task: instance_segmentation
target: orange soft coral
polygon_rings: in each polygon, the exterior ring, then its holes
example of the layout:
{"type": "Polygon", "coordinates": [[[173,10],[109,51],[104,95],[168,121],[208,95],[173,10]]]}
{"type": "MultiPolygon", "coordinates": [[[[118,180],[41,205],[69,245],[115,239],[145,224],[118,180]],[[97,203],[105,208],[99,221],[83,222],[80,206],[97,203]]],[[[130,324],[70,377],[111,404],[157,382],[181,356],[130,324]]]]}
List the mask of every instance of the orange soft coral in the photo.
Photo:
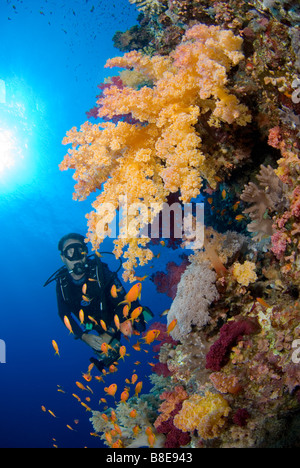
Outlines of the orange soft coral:
{"type": "Polygon", "coordinates": [[[219,394],[215,394],[211,392],[207,391],[204,397],[198,394],[194,394],[188,399],[184,401],[181,411],[174,417],[174,425],[183,431],[194,431],[196,428],[200,436],[205,440],[217,437],[220,433],[221,429],[225,423],[225,419],[228,415],[230,411],[230,408],[226,400],[219,394]]]}
{"type": "Polygon", "coordinates": [[[212,373],[209,377],[213,384],[216,389],[217,390],[222,393],[227,394],[225,393],[235,394],[239,392],[242,388],[237,377],[233,375],[227,375],[221,372],[214,372],[216,373],[212,373]]]}
{"type": "Polygon", "coordinates": [[[160,395],[160,399],[164,401],[160,406],[159,410],[160,414],[154,424],[155,428],[158,428],[162,422],[166,421],[170,418],[172,413],[176,408],[178,404],[182,402],[189,397],[187,393],[182,386],[176,386],[172,392],[164,392],[160,395]]]}
{"type": "MultiPolygon", "coordinates": [[[[88,216],[90,231],[88,237],[96,250],[99,246],[108,227],[104,224],[103,204],[111,204],[116,210],[119,206],[119,196],[126,196],[128,205],[141,203],[149,209],[138,214],[138,225],[140,229],[148,225],[160,211],[169,194],[179,191],[184,204],[199,194],[203,177],[212,187],[216,186],[214,167],[208,163],[201,149],[202,141],[194,126],[203,118],[209,125],[219,126],[223,123],[245,125],[251,120],[248,109],[226,90],[227,72],[244,57],[241,51],[242,39],[233,35],[232,31],[223,31],[217,26],[196,25],[187,32],[182,42],[170,56],[163,57],[159,56],[149,57],[135,51],[107,61],[107,67],[119,66],[138,72],[140,81],[150,85],[139,88],[126,86],[121,89],[116,86],[107,87],[98,102],[100,117],[111,118],[117,114],[130,114],[141,124],[131,124],[124,122],[93,125],[85,123],[79,131],[72,129],[62,143],[73,144],[60,168],[64,170],[68,168],[75,169],[76,198],[85,199],[92,191],[102,190],[93,206],[96,211],[88,216]]],[[[117,255],[122,255],[128,246],[125,278],[133,280],[136,266],[152,258],[151,251],[146,247],[149,239],[139,237],[121,226],[121,238],[115,240],[117,255]]],[[[127,225],[135,222],[137,210],[127,216],[127,225]]]]}

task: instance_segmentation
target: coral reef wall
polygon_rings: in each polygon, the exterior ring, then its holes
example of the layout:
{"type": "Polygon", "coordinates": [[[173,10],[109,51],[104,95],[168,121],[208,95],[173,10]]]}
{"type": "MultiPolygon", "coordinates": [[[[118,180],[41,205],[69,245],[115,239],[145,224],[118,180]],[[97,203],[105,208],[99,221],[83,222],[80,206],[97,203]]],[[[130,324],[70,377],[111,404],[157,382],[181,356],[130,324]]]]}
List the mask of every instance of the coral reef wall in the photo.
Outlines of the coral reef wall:
{"type": "MultiPolygon", "coordinates": [[[[178,204],[195,201],[200,193],[205,202],[205,232],[203,248],[194,251],[181,267],[171,264],[152,278],[161,294],[166,293],[173,301],[167,316],[167,324],[154,325],[161,330],[156,348],[158,362],[153,368],[151,393],[120,403],[116,412],[124,435],[104,436],[112,431],[112,421],[95,412],[92,419],[95,431],[101,433],[108,446],[140,446],[145,443],[169,447],[298,447],[300,442],[300,315],[299,297],[300,277],[299,259],[300,239],[300,48],[300,6],[286,0],[263,2],[259,1],[130,0],[140,12],[139,24],[127,31],[115,33],[115,44],[125,55],[107,61],[107,67],[120,67],[124,70],[99,87],[102,91],[92,115],[100,121],[84,123],[81,128],[70,130],[63,143],[72,145],[60,168],[75,170],[75,198],[84,200],[91,192],[99,191],[93,212],[88,215],[88,238],[96,251],[109,230],[108,224],[116,214],[112,209],[111,218],[101,208],[105,204],[117,209],[120,195],[126,196],[129,204],[137,204],[129,217],[135,228],[144,229],[158,216],[171,194],[177,195],[178,204]],[[138,409],[144,416],[136,425],[129,414],[138,409]],[[147,210],[136,209],[141,202],[147,210]]],[[[134,236],[134,228],[115,240],[115,255],[125,257],[124,280],[135,281],[135,268],[154,258],[151,236],[134,236]]],[[[174,247],[164,239],[165,248],[174,247]]]]}

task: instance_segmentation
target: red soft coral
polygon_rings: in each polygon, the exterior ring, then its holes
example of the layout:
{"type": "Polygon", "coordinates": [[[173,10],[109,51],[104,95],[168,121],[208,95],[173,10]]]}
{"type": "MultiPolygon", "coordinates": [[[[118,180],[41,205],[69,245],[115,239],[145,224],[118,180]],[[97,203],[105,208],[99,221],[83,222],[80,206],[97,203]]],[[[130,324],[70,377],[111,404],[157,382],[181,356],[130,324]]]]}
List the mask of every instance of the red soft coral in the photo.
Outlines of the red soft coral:
{"type": "Polygon", "coordinates": [[[174,300],[177,292],[177,287],[182,275],[187,267],[190,263],[188,259],[184,257],[184,260],[178,265],[172,261],[167,264],[167,273],[162,272],[158,272],[152,275],[151,279],[157,287],[158,292],[166,294],[174,300]]]}
{"type": "Polygon", "coordinates": [[[159,362],[154,365],[152,369],[156,374],[160,376],[167,377],[172,375],[172,373],[168,368],[167,364],[165,363],[161,363],[159,362]]]}
{"type": "MultiPolygon", "coordinates": [[[[165,448],[177,448],[182,447],[186,445],[190,442],[191,438],[188,432],[184,432],[176,427],[173,422],[176,414],[181,410],[182,406],[182,401],[175,404],[173,411],[169,415],[169,419],[163,421],[158,425],[156,425],[156,430],[158,433],[162,433],[166,435],[165,448]]],[[[164,392],[161,396],[167,397],[168,394],[174,397],[173,393],[164,392]]],[[[182,391],[182,387],[177,387],[178,391],[182,391]]]]}
{"type": "Polygon", "coordinates": [[[244,427],[247,423],[248,418],[249,420],[250,415],[246,408],[239,408],[235,413],[233,417],[233,422],[241,427],[244,427]]]}
{"type": "Polygon", "coordinates": [[[157,433],[164,433],[166,436],[166,440],[164,446],[166,448],[178,448],[182,447],[186,445],[190,442],[191,438],[188,432],[184,432],[179,429],[175,427],[173,423],[174,417],[173,417],[168,420],[162,423],[157,429],[157,433]]]}
{"type": "Polygon", "coordinates": [[[228,362],[230,351],[235,344],[242,339],[244,335],[248,335],[253,333],[258,330],[258,325],[255,321],[244,319],[240,320],[234,321],[229,322],[222,326],[220,330],[220,335],[218,339],[211,347],[206,357],[206,368],[215,371],[220,371],[223,366],[228,362]]]}

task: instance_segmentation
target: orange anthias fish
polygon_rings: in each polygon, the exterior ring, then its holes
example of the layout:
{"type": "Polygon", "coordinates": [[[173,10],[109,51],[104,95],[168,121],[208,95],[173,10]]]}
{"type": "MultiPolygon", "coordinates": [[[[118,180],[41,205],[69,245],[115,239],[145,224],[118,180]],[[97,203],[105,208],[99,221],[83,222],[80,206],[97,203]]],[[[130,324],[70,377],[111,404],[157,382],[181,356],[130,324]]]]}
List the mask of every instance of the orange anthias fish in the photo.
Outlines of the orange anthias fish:
{"type": "Polygon", "coordinates": [[[147,436],[148,441],[150,448],[154,448],[153,447],[155,443],[156,438],[154,433],[153,432],[152,428],[149,426],[148,426],[145,431],[145,432],[147,436]]]}
{"type": "Polygon", "coordinates": [[[142,390],[143,382],[141,381],[139,382],[138,382],[135,388],[135,395],[138,396],[138,395],[141,391],[142,390]]]}
{"type": "Polygon", "coordinates": [[[91,302],[91,299],[85,295],[82,295],[83,302],[84,301],[88,303],[91,302]]]}
{"type": "MultiPolygon", "coordinates": [[[[143,281],[149,276],[147,275],[146,275],[142,277],[137,277],[135,278],[139,281],[143,281]]],[[[162,245],[164,245],[163,243],[162,245]]]]}
{"type": "Polygon", "coordinates": [[[88,316],[88,319],[92,322],[97,326],[98,326],[98,324],[96,320],[91,316],[88,316]]]}
{"type": "Polygon", "coordinates": [[[263,299],[259,297],[257,297],[256,300],[265,308],[270,308],[271,306],[263,299]]]}
{"type": "Polygon", "coordinates": [[[85,386],[81,383],[80,382],[76,382],[76,385],[79,389],[83,390],[87,390],[85,386]]]}
{"type": "Polygon", "coordinates": [[[134,350],[139,351],[141,350],[140,342],[139,341],[134,345],[132,346],[134,350]]]}
{"type": "Polygon", "coordinates": [[[146,435],[148,436],[154,433],[153,432],[153,431],[151,427],[152,426],[148,426],[145,431],[146,435]]]}
{"type": "Polygon", "coordinates": [[[79,311],[79,316],[81,326],[84,322],[84,313],[82,309],[79,311]]]}
{"type": "Polygon", "coordinates": [[[112,437],[110,433],[111,432],[105,432],[105,436],[106,440],[111,447],[112,444],[112,437]]]}
{"type": "Polygon", "coordinates": [[[156,440],[156,438],[153,432],[152,434],[148,435],[147,440],[148,438],[149,447],[152,448],[153,448],[156,440]]]}
{"type": "Polygon", "coordinates": [[[122,289],[122,288],[121,286],[118,290],[115,284],[112,287],[110,293],[111,291],[111,295],[113,298],[117,298],[118,294],[118,291],[119,293],[122,289]]]}
{"type": "Polygon", "coordinates": [[[176,318],[172,320],[168,326],[167,331],[168,336],[174,328],[175,328],[177,324],[177,320],[176,318]]]}
{"type": "Polygon", "coordinates": [[[126,348],[125,346],[121,346],[119,350],[120,356],[119,360],[120,359],[122,358],[124,361],[124,356],[126,356],[126,348]]]}
{"type": "Polygon", "coordinates": [[[137,374],[133,374],[131,379],[131,383],[134,384],[136,383],[134,382],[136,382],[138,378],[137,374]]]}
{"type": "Polygon", "coordinates": [[[240,203],[240,201],[237,201],[233,206],[233,210],[236,211],[240,203]]]}
{"type": "Polygon", "coordinates": [[[109,366],[109,372],[112,373],[117,372],[118,368],[113,364],[109,366]]]}
{"type": "Polygon", "coordinates": [[[76,394],[72,394],[73,397],[77,399],[78,402],[81,402],[80,396],[79,398],[76,394]]]}
{"type": "Polygon", "coordinates": [[[139,317],[142,312],[143,308],[143,307],[140,306],[133,310],[133,312],[131,314],[130,319],[132,322],[139,317]]]}
{"type": "Polygon", "coordinates": [[[104,413],[101,414],[102,419],[106,422],[108,422],[109,419],[108,416],[104,413]]]}
{"type": "Polygon", "coordinates": [[[137,415],[137,411],[138,410],[134,409],[129,413],[129,415],[131,418],[135,418],[137,415]]]}
{"type": "Polygon", "coordinates": [[[113,448],[124,448],[124,445],[122,441],[120,440],[122,439],[119,439],[110,446],[113,448]]]}
{"type": "Polygon", "coordinates": [[[108,387],[105,387],[104,390],[108,395],[115,397],[115,394],[117,390],[117,384],[112,384],[108,387]]]}
{"type": "Polygon", "coordinates": [[[149,330],[144,338],[143,338],[147,344],[150,344],[159,336],[160,332],[159,330],[150,330],[150,332],[149,330]]]}
{"type": "Polygon", "coordinates": [[[141,293],[142,285],[140,282],[134,285],[125,296],[125,300],[120,303],[119,305],[127,302],[128,303],[130,304],[138,299],[142,298],[141,297],[141,293]]]}
{"type": "Polygon", "coordinates": [[[64,323],[66,327],[72,335],[73,334],[74,334],[69,320],[67,316],[64,316],[64,323]]]}
{"type": "Polygon", "coordinates": [[[100,320],[100,324],[102,328],[106,331],[107,331],[107,327],[105,322],[102,320],[100,320]]]}
{"type": "Polygon", "coordinates": [[[58,345],[57,344],[55,340],[52,340],[52,345],[55,351],[55,355],[56,355],[60,356],[59,351],[58,345]]]}
{"type": "Polygon", "coordinates": [[[121,394],[120,398],[121,402],[125,403],[128,399],[129,397],[129,393],[127,389],[125,389],[121,394]]]}
{"type": "Polygon", "coordinates": [[[69,425],[66,425],[67,428],[72,431],[76,431],[69,425]]]}
{"type": "Polygon", "coordinates": [[[131,320],[127,320],[121,324],[120,325],[120,330],[122,334],[126,337],[131,337],[133,333],[133,327],[130,321],[131,320]]]}
{"type": "Polygon", "coordinates": [[[129,313],[129,306],[130,305],[126,304],[123,309],[123,314],[124,318],[128,318],[127,317],[129,313]]]}
{"type": "Polygon", "coordinates": [[[140,426],[136,425],[137,426],[134,426],[132,430],[133,430],[134,435],[137,436],[141,430],[140,426]]]}
{"type": "Polygon", "coordinates": [[[120,321],[118,316],[117,313],[114,317],[114,322],[118,330],[120,330],[120,321]]]}
{"type": "Polygon", "coordinates": [[[113,411],[112,409],[111,414],[110,420],[114,423],[117,421],[117,416],[114,410],[113,411]]]}
{"type": "Polygon", "coordinates": [[[90,373],[85,373],[84,372],[83,377],[87,382],[90,382],[92,379],[92,377],[90,373]]]}
{"type": "Polygon", "coordinates": [[[114,423],[114,428],[117,433],[121,436],[122,436],[122,431],[119,425],[115,424],[114,423]]]}
{"type": "Polygon", "coordinates": [[[126,294],[125,298],[127,301],[131,303],[135,301],[139,298],[140,300],[141,296],[141,292],[142,286],[141,282],[137,283],[129,290],[130,291],[126,294]]]}
{"type": "Polygon", "coordinates": [[[81,404],[86,410],[87,411],[92,411],[90,407],[83,402],[81,402],[81,404]]]}
{"type": "Polygon", "coordinates": [[[110,348],[111,349],[112,349],[110,345],[108,345],[105,341],[103,344],[102,342],[101,349],[102,353],[106,355],[107,356],[110,348]]]}

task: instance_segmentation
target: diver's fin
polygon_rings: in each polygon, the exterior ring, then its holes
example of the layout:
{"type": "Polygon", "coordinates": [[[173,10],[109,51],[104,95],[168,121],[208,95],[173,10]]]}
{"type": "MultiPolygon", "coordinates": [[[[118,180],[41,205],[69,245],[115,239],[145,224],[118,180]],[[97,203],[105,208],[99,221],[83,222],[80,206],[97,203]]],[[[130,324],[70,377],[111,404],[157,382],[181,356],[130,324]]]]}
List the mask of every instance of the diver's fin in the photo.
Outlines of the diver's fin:
{"type": "Polygon", "coordinates": [[[101,372],[102,372],[105,366],[104,365],[102,361],[100,361],[97,359],[93,357],[89,359],[91,363],[93,363],[97,369],[101,372]]]}
{"type": "Polygon", "coordinates": [[[146,306],[143,306],[143,310],[142,314],[144,318],[145,321],[147,322],[153,318],[154,316],[153,312],[146,306]]]}

